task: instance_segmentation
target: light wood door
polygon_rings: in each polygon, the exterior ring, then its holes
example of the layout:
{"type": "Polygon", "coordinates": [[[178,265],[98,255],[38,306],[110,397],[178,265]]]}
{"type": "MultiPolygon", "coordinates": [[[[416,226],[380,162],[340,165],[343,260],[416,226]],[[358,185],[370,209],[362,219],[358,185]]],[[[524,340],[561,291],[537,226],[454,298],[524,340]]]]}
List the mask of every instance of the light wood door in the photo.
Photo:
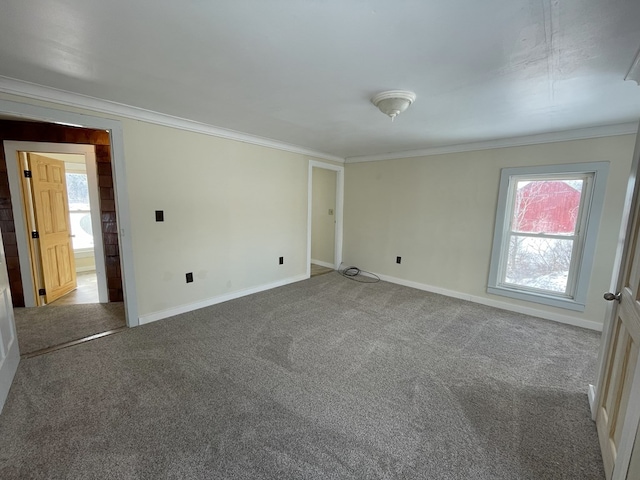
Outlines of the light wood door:
{"type": "Polygon", "coordinates": [[[0,412],[1,412],[20,360],[10,291],[4,251],[2,244],[2,240],[0,235],[0,412]]]}
{"type": "Polygon", "coordinates": [[[64,162],[31,153],[27,156],[32,177],[32,192],[36,226],[39,236],[38,240],[44,285],[46,293],[44,298],[47,304],[77,288],[74,255],[72,246],[71,229],[66,184],[64,162]]]}
{"type": "MultiPolygon", "coordinates": [[[[596,421],[607,479],[611,479],[616,462],[630,402],[633,383],[637,367],[640,342],[640,312],[638,284],[639,277],[635,277],[621,292],[621,300],[615,316],[610,342],[602,394],[598,407],[596,421]]],[[[636,261],[640,256],[636,255],[636,261]]]]}
{"type": "Polygon", "coordinates": [[[623,247],[618,253],[617,267],[612,284],[617,286],[617,296],[612,292],[604,296],[613,302],[612,314],[604,329],[595,413],[596,425],[607,479],[612,480],[640,479],[638,476],[628,476],[634,442],[637,435],[640,416],[640,365],[639,361],[640,345],[640,184],[638,180],[640,172],[640,133],[639,131],[629,185],[624,215],[623,247]]]}

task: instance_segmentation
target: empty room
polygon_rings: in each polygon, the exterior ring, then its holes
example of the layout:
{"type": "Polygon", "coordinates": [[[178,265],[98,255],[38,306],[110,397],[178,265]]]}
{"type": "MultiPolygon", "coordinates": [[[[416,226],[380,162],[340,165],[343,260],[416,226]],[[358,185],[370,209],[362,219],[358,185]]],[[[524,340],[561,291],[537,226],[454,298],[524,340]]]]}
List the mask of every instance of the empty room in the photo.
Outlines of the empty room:
{"type": "Polygon", "coordinates": [[[218,0],[185,2],[45,0],[5,0],[0,10],[0,479],[174,478],[197,479],[640,479],[640,2],[603,0],[567,1],[218,0]]]}

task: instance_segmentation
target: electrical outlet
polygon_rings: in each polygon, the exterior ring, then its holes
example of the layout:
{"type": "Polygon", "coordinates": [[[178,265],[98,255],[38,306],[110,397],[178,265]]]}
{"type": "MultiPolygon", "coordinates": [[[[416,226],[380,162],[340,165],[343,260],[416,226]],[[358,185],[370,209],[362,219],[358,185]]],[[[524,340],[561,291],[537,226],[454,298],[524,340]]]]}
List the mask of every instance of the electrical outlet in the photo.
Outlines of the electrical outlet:
{"type": "Polygon", "coordinates": [[[191,272],[187,273],[186,274],[186,283],[192,283],[193,281],[193,273],[191,272]]]}
{"type": "Polygon", "coordinates": [[[156,210],[155,213],[155,218],[156,222],[163,222],[164,220],[164,212],[161,210],[156,210]]]}
{"type": "Polygon", "coordinates": [[[396,262],[397,264],[401,264],[401,257],[399,256],[396,257],[396,262]]]}
{"type": "Polygon", "coordinates": [[[284,257],[280,256],[282,257],[279,257],[279,265],[283,265],[284,261],[284,257]]]}

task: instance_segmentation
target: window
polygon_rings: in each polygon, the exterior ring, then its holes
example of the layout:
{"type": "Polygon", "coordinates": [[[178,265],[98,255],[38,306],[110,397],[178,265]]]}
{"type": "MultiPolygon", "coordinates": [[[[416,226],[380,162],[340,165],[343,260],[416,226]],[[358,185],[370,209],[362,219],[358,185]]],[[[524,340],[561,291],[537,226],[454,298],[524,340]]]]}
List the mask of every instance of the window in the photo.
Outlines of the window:
{"type": "Polygon", "coordinates": [[[91,219],[87,177],[86,173],[74,173],[66,172],[66,179],[69,209],[70,216],[73,248],[75,251],[89,249],[93,249],[94,245],[91,219]]]}
{"type": "Polygon", "coordinates": [[[580,311],[584,310],[598,227],[604,197],[608,162],[524,168],[502,169],[488,289],[491,293],[580,311]]]}

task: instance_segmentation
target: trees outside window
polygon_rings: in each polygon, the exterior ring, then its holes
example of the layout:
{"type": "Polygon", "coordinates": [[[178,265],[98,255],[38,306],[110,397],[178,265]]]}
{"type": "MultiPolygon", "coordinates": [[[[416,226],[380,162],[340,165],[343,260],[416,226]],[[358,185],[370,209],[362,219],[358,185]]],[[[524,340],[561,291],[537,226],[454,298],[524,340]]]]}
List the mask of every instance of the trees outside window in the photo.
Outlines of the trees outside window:
{"type": "Polygon", "coordinates": [[[587,194],[589,189],[584,188],[592,178],[592,174],[581,177],[571,177],[552,179],[544,179],[514,178],[512,188],[511,220],[509,241],[503,283],[570,295],[569,275],[573,253],[581,245],[577,241],[579,234],[582,190],[587,194]]]}
{"type": "Polygon", "coordinates": [[[489,282],[488,292],[579,310],[583,309],[598,223],[604,197],[604,185],[608,164],[600,161],[594,164],[525,168],[503,169],[489,282]]]}

